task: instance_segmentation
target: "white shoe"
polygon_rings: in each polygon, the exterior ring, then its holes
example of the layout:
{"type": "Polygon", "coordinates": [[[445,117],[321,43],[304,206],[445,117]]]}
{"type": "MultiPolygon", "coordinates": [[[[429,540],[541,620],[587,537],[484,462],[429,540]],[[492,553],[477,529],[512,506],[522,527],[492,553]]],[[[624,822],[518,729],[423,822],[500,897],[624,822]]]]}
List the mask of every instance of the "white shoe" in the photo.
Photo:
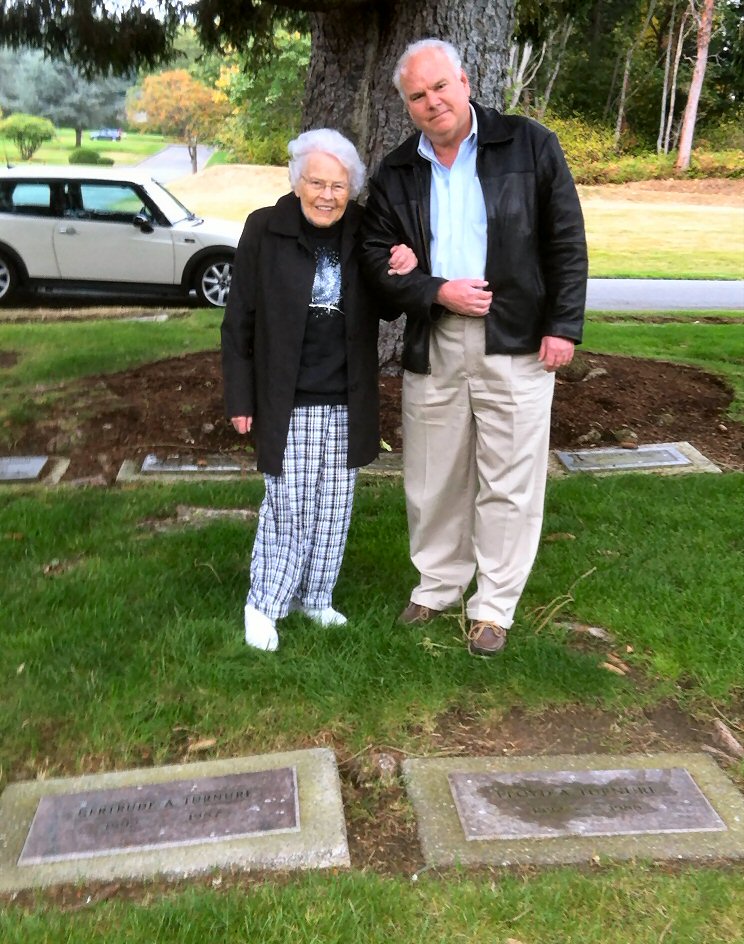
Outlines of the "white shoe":
{"type": "Polygon", "coordinates": [[[302,612],[315,623],[325,628],[336,626],[341,626],[347,624],[347,618],[342,614],[331,607],[319,608],[301,607],[302,612]]]}
{"type": "Polygon", "coordinates": [[[278,636],[274,621],[250,605],[246,604],[244,610],[245,634],[245,640],[248,645],[265,651],[275,651],[278,647],[278,636]]]}

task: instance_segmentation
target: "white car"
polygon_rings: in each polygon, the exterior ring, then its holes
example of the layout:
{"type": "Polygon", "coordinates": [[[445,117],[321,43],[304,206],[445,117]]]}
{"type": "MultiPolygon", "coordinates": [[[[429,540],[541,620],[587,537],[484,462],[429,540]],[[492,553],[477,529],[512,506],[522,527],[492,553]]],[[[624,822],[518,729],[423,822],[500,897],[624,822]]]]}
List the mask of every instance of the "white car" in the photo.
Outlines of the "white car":
{"type": "Polygon", "coordinates": [[[93,291],[106,293],[187,295],[193,290],[205,305],[224,308],[228,297],[234,255],[242,229],[241,223],[196,217],[150,175],[130,168],[105,168],[82,166],[26,166],[0,169],[0,304],[6,303],[19,287],[93,291]]]}

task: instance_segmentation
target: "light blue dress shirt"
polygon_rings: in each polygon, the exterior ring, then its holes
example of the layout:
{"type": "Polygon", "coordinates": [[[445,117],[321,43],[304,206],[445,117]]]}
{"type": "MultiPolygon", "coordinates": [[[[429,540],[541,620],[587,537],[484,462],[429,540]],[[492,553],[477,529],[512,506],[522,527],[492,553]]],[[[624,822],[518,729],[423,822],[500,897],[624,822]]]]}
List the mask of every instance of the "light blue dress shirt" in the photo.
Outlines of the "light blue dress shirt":
{"type": "Polygon", "coordinates": [[[430,248],[432,274],[449,280],[463,278],[484,279],[485,273],[487,242],[487,219],[484,198],[476,168],[477,146],[477,118],[473,109],[470,105],[472,121],[470,133],[461,143],[456,159],[450,168],[445,167],[437,158],[431,143],[422,132],[417,152],[432,164],[432,177],[430,203],[432,238],[430,248]]]}

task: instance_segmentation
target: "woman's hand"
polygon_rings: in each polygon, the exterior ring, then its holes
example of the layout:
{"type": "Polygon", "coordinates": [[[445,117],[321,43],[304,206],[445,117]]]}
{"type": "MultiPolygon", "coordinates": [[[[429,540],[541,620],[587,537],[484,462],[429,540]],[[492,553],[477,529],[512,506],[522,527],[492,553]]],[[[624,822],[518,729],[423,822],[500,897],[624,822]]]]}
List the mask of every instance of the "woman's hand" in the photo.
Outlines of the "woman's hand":
{"type": "Polygon", "coordinates": [[[239,416],[231,418],[231,422],[236,432],[242,435],[247,433],[251,430],[252,422],[252,416],[239,416]]]}
{"type": "Polygon", "coordinates": [[[388,275],[404,275],[408,274],[418,266],[418,260],[415,254],[411,248],[404,244],[398,244],[391,248],[389,263],[388,275]]]}

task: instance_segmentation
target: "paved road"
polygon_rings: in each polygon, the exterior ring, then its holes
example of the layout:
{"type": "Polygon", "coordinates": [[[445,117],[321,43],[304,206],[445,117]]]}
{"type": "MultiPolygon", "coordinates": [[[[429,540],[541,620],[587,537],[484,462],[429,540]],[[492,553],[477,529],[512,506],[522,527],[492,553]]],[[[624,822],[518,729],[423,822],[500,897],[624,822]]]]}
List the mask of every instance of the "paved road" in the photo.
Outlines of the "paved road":
{"type": "MultiPolygon", "coordinates": [[[[164,183],[168,181],[187,176],[192,173],[191,161],[186,145],[168,145],[160,151],[140,162],[137,167],[149,172],[159,181],[164,183]]],[[[203,169],[214,151],[212,147],[197,145],[197,166],[199,170],[203,169]]]]}
{"type": "Polygon", "coordinates": [[[587,298],[587,308],[597,310],[636,310],[719,309],[744,309],[744,281],[657,280],[653,279],[589,279],[587,298]]]}

